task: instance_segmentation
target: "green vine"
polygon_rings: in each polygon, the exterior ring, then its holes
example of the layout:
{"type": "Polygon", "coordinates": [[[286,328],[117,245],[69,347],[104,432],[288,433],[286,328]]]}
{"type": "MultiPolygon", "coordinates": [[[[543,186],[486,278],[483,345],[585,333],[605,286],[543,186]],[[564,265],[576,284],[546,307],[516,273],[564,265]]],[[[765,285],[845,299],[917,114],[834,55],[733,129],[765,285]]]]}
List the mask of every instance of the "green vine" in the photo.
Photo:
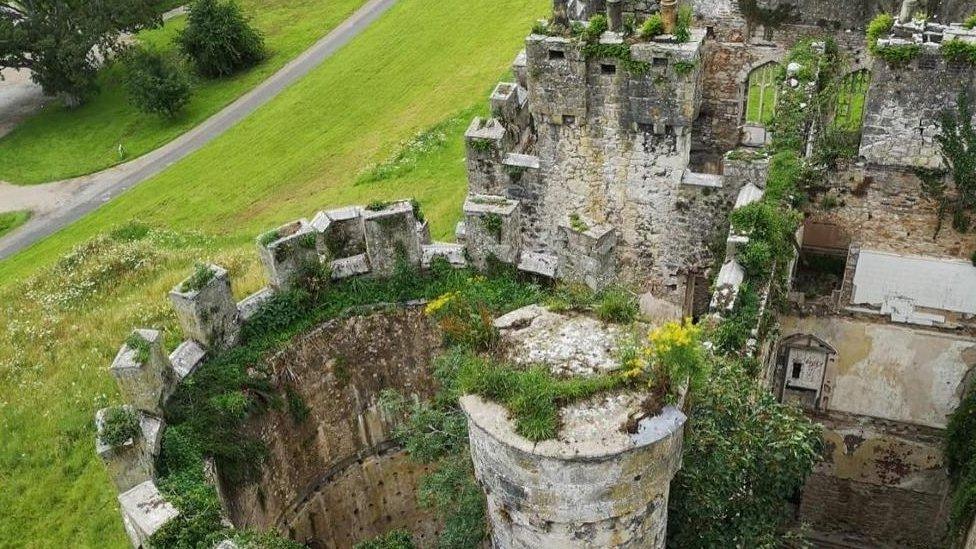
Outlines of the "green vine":
{"type": "Polygon", "coordinates": [[[920,55],[922,50],[921,46],[916,44],[889,45],[882,47],[877,44],[883,36],[890,34],[895,22],[894,17],[887,13],[880,13],[869,24],[866,31],[867,45],[869,52],[876,57],[884,60],[891,65],[903,65],[909,63],[920,55]]]}
{"type": "Polygon", "coordinates": [[[673,64],[673,66],[675,73],[681,76],[684,76],[690,73],[695,69],[697,65],[695,62],[687,61],[678,61],[673,64]]]}

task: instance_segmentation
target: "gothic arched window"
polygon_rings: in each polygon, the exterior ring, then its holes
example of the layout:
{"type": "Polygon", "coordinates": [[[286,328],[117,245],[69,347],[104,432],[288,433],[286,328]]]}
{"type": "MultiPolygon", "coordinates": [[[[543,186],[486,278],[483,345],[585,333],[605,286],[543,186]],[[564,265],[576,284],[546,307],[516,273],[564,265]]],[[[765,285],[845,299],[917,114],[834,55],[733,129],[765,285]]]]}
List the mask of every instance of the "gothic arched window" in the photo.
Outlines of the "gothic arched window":
{"type": "Polygon", "coordinates": [[[775,113],[779,85],[777,78],[781,66],[773,61],[755,68],[750,74],[748,78],[745,113],[745,123],[764,126],[770,123],[775,113]]]}
{"type": "Polygon", "coordinates": [[[839,86],[833,124],[835,128],[847,131],[856,132],[860,130],[863,119],[864,107],[870,80],[870,73],[866,68],[853,72],[844,77],[839,86]]]}

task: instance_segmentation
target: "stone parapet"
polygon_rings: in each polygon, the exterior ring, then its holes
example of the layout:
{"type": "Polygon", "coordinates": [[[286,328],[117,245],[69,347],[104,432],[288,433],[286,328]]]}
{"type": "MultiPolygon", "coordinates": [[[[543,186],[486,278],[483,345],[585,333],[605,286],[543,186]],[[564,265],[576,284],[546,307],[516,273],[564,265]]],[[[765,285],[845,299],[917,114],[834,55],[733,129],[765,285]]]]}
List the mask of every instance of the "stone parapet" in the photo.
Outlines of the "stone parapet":
{"type": "Polygon", "coordinates": [[[349,206],[347,207],[318,212],[314,217],[311,223],[313,228],[318,234],[318,251],[320,255],[335,259],[354,256],[365,253],[365,240],[362,216],[362,208],[358,206],[349,206]]]}
{"type": "Polygon", "coordinates": [[[105,425],[106,415],[111,408],[104,408],[96,412],[95,418],[96,432],[95,448],[97,454],[103,462],[109,475],[119,492],[124,492],[146,481],[155,479],[155,458],[159,454],[164,424],[163,419],[135,410],[131,405],[125,405],[124,408],[135,414],[139,419],[140,432],[139,436],[132,438],[117,446],[112,446],[102,440],[105,425]]]}
{"type": "Polygon", "coordinates": [[[473,265],[480,269],[486,268],[490,257],[506,263],[517,263],[521,245],[521,224],[520,205],[518,201],[499,196],[472,194],[467,197],[464,205],[465,225],[465,247],[473,265]]]}
{"type": "Polygon", "coordinates": [[[177,377],[169,358],[162,350],[162,334],[157,330],[136,329],[118,352],[110,368],[111,373],[116,382],[125,401],[138,409],[162,417],[165,402],[175,389],[177,377]]]}
{"type": "Polygon", "coordinates": [[[126,531],[134,547],[139,548],[150,548],[149,540],[154,533],[179,516],[179,511],[163,497],[153,481],[149,480],[134,487],[118,496],[118,500],[121,510],[126,531]]]}
{"type": "Polygon", "coordinates": [[[207,281],[196,281],[196,274],[185,280],[170,291],[169,296],[178,319],[186,336],[208,349],[222,349],[235,345],[239,335],[241,322],[239,312],[231,290],[231,284],[227,271],[219,266],[211,264],[205,267],[212,274],[207,281]]]}
{"type": "Polygon", "coordinates": [[[397,262],[401,260],[411,266],[419,266],[421,258],[421,244],[416,226],[417,221],[411,201],[398,201],[374,210],[368,208],[363,211],[363,219],[367,253],[372,274],[382,277],[389,276],[394,273],[397,262]]]}
{"type": "Polygon", "coordinates": [[[276,289],[289,289],[295,282],[295,278],[307,262],[318,262],[317,248],[319,239],[316,231],[306,219],[299,219],[268,232],[258,237],[257,242],[259,256],[266,271],[269,284],[276,289]]]}
{"type": "Polygon", "coordinates": [[[593,289],[599,290],[613,283],[617,276],[617,267],[614,253],[619,233],[611,226],[597,223],[575,214],[560,224],[560,243],[558,250],[559,276],[566,280],[585,284],[593,289]]]}
{"type": "Polygon", "coordinates": [[[471,192],[487,194],[504,194],[508,181],[508,177],[505,172],[502,163],[505,153],[512,144],[505,126],[500,120],[494,118],[484,119],[476,116],[472,121],[465,134],[466,152],[466,162],[469,186],[471,192]]]}

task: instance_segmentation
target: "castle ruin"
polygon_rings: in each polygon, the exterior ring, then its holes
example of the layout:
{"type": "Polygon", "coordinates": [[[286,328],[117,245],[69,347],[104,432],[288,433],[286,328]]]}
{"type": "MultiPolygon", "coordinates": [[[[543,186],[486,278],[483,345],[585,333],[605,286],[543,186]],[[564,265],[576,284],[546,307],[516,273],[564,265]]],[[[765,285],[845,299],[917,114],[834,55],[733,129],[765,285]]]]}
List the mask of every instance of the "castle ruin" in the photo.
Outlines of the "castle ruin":
{"type": "MultiPolygon", "coordinates": [[[[693,0],[694,23],[677,39],[679,1],[666,0],[554,0],[553,17],[532,30],[513,65],[514,82],[499,83],[490,96],[491,117],[474,119],[464,135],[469,188],[454,243],[435,242],[410,200],[329,210],[284,225],[256,239],[269,287],[235,303],[226,271],[212,264],[169,293],[187,340],[167,356],[155,331],[138,330],[149,352],[124,345],[111,369],[126,401],[138,413],[141,435],[117,448],[97,447],[117,488],[126,528],[137,548],[178,513],[156,490],[154,465],[167,397],[208,355],[236,344],[242,327],[274,293],[288,288],[306,261],[327,263],[333,279],[390,276],[398,259],[424,270],[438,257],[457,267],[507,263],[534,277],[582,283],[596,289],[622,283],[641,290],[644,308],[671,318],[727,315],[735,308],[746,276],[736,253],[750,238],[729,228],[729,213],[763,199],[771,161],[761,150],[774,138],[770,118],[783,91],[804,66],[783,66],[791,48],[805,38],[832,39],[849,62],[843,79],[855,99],[843,105],[858,133],[856,158],[838,161],[818,195],[822,207],[806,210],[789,275],[789,300],[775,333],[755,330],[747,351],[761,360],[765,385],[782,401],[795,403],[823,427],[827,452],[796,501],[794,513],[818,547],[935,547],[945,539],[949,485],[942,449],[947,421],[968,387],[976,358],[976,268],[970,260],[976,237],[941,227],[938,208],[923,192],[925,173],[945,167],[936,139],[939,113],[955,107],[961,89],[976,95],[976,67],[943,57],[941,47],[952,39],[976,45],[976,30],[914,18],[915,0],[842,2],[819,0],[693,0]],[[870,56],[863,31],[874,14],[886,10],[899,17],[876,47],[918,47],[918,55],[902,64],[870,56]],[[642,37],[632,31],[654,13],[662,15],[662,32],[642,37]],[[572,33],[600,14],[608,22],[598,35],[580,38],[572,33]],[[770,75],[787,73],[785,85],[770,75]]],[[[296,434],[277,411],[251,427],[271,449],[271,461],[254,487],[219,486],[227,519],[237,527],[271,528],[312,546],[346,547],[397,525],[414,530],[424,547],[437,531],[437,519],[413,506],[420,468],[407,462],[390,435],[394,421],[376,408],[379,390],[392,387],[424,398],[430,396],[430,363],[439,335],[414,305],[391,313],[373,311],[318,327],[269,361],[278,376],[319,380],[296,385],[316,421],[296,434]],[[383,345],[362,346],[363,333],[381,334],[383,345]]],[[[463,398],[476,476],[486,491],[493,547],[664,547],[670,479],[680,467],[685,414],[674,406],[644,418],[637,433],[621,433],[619,426],[635,413],[635,394],[566,409],[561,439],[534,444],[514,432],[503,407],[471,395],[463,398]]],[[[528,308],[495,320],[495,327],[516,345],[535,341],[534,354],[553,352],[533,330],[553,321],[544,310],[528,308]]],[[[944,0],[927,6],[938,21],[960,20],[972,6],[944,0]]],[[[592,326],[576,327],[576,346],[611,337],[592,326]]],[[[550,367],[565,368],[567,358],[555,352],[550,367]]],[[[809,127],[802,133],[809,144],[823,128],[809,127]]]]}

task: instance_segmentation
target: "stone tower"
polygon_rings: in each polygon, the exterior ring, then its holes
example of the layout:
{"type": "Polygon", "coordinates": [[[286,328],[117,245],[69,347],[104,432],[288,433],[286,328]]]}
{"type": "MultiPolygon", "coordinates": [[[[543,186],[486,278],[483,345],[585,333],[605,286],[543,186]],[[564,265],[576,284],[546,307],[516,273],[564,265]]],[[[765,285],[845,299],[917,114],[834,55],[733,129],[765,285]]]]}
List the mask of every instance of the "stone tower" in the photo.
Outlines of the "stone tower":
{"type": "MultiPolygon", "coordinates": [[[[491,96],[492,118],[474,120],[466,133],[470,204],[516,201],[519,241],[515,248],[508,241],[501,259],[538,274],[583,282],[597,288],[616,282],[627,283],[679,304],[685,302],[689,278],[704,271],[711,261],[707,250],[738,189],[724,189],[721,177],[690,173],[691,127],[698,115],[702,94],[702,45],[707,32],[691,27],[684,42],[669,34],[643,37],[631,30],[658,8],[637,0],[557,2],[553,21],[535,28],[513,67],[517,81],[499,84],[491,96]],[[597,37],[581,32],[588,23],[574,18],[606,15],[610,28],[597,37]]],[[[459,240],[478,231],[466,206],[466,223],[459,227],[459,240]]],[[[664,2],[663,19],[673,25],[677,2],[664,2]]]]}

